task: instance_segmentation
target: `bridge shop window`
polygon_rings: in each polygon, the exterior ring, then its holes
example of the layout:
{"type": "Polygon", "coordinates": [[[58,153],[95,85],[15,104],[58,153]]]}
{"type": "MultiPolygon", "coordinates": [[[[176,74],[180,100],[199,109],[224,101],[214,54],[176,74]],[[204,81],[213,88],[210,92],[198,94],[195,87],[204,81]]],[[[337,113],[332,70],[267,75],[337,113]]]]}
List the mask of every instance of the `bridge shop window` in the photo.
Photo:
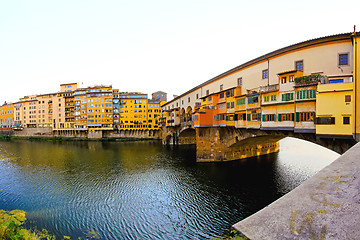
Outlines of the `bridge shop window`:
{"type": "Polygon", "coordinates": [[[302,60],[300,61],[296,61],[295,64],[295,69],[298,71],[303,71],[303,61],[302,60]]]}
{"type": "Polygon", "coordinates": [[[277,96],[274,94],[275,95],[271,95],[271,101],[276,101],[277,100],[277,96]]]}
{"type": "Polygon", "coordinates": [[[296,92],[296,98],[299,99],[312,99],[316,98],[316,90],[314,89],[308,89],[306,90],[301,90],[296,92]]]}
{"type": "Polygon", "coordinates": [[[282,94],[282,101],[289,101],[294,100],[294,93],[284,93],[286,94],[282,94]]]}
{"type": "Polygon", "coordinates": [[[228,102],[227,105],[227,109],[235,108],[234,107],[234,102],[228,102]]]}
{"type": "Polygon", "coordinates": [[[315,112],[296,112],[295,119],[296,123],[297,122],[301,121],[299,122],[307,121],[309,122],[314,121],[315,116],[315,112]]]}
{"type": "Polygon", "coordinates": [[[262,71],[262,79],[267,79],[268,77],[268,69],[266,69],[262,71]]]}
{"type": "Polygon", "coordinates": [[[283,114],[279,113],[278,116],[278,120],[279,122],[284,121],[294,121],[294,113],[287,113],[283,114]]]}
{"type": "Polygon", "coordinates": [[[219,98],[222,99],[220,98],[224,98],[224,93],[220,93],[220,94],[219,98]]]}
{"type": "Polygon", "coordinates": [[[258,96],[250,96],[252,97],[248,97],[248,104],[258,103],[258,96]]]}
{"type": "Polygon", "coordinates": [[[344,53],[346,54],[339,54],[338,57],[338,64],[339,66],[344,65],[348,65],[348,53],[344,53]]]}
{"type": "Polygon", "coordinates": [[[294,82],[294,75],[290,75],[289,78],[289,82],[294,82]]]}
{"type": "Polygon", "coordinates": [[[335,117],[317,117],[315,121],[315,124],[320,125],[331,125],[335,124],[335,117]]]}
{"type": "Polygon", "coordinates": [[[269,102],[270,96],[265,96],[263,97],[264,101],[265,102],[269,102]]]}
{"type": "Polygon", "coordinates": [[[226,93],[226,97],[233,97],[234,95],[234,89],[230,89],[232,90],[228,90],[226,93]]]}
{"type": "Polygon", "coordinates": [[[287,77],[285,76],[281,78],[281,83],[284,84],[287,82],[287,77]]]}
{"type": "Polygon", "coordinates": [[[262,117],[262,121],[264,122],[271,121],[275,121],[275,114],[263,114],[262,117]]]}
{"type": "Polygon", "coordinates": [[[252,113],[251,116],[251,120],[254,121],[260,121],[261,113],[252,113]]]}

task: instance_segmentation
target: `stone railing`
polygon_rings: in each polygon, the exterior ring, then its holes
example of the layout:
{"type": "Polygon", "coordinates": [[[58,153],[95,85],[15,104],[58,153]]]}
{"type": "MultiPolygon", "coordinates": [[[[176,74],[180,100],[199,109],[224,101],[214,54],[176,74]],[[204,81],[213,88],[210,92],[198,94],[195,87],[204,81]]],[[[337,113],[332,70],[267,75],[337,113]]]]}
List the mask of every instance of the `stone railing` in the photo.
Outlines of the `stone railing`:
{"type": "Polygon", "coordinates": [[[275,91],[279,90],[279,84],[275,84],[271,85],[265,86],[260,86],[259,92],[260,91],[261,93],[275,91]]]}

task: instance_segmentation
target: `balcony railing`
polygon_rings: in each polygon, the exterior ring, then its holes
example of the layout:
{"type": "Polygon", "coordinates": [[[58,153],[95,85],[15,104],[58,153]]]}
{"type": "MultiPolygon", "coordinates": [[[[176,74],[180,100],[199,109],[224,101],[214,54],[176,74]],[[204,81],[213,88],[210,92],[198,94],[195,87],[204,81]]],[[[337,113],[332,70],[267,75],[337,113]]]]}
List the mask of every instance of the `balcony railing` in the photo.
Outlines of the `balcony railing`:
{"type": "Polygon", "coordinates": [[[267,92],[278,91],[279,89],[279,84],[275,84],[271,85],[265,86],[260,86],[259,92],[260,91],[262,93],[267,92]]]}

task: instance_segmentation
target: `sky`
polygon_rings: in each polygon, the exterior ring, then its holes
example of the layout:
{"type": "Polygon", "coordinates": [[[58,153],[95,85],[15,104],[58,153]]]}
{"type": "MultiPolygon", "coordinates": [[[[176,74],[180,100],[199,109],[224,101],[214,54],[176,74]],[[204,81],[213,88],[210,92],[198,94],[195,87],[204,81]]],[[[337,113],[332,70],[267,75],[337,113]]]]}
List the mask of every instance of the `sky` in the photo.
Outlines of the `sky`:
{"type": "Polygon", "coordinates": [[[311,39],[341,33],[352,32],[355,24],[360,31],[360,19],[357,13],[360,8],[360,1],[350,0],[337,1],[329,0],[278,1],[208,0],[96,0],[0,0],[0,104],[6,102],[16,102],[20,98],[27,95],[55,92],[60,90],[59,84],[76,82],[85,87],[97,84],[110,84],[121,91],[136,91],[150,94],[158,90],[167,92],[169,101],[174,94],[179,95],[196,86],[222,73],[250,60],[283,47],[311,39]]]}

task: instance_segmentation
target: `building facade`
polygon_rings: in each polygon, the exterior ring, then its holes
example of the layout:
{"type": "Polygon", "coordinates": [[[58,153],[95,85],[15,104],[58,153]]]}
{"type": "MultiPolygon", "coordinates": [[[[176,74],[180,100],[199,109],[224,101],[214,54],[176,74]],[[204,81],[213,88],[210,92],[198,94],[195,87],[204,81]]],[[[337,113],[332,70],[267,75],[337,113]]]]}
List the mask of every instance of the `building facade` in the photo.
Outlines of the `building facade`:
{"type": "Polygon", "coordinates": [[[358,75],[359,63],[358,59],[359,51],[357,47],[358,33],[347,33],[315,39],[292,45],[267,54],[236,67],[194,88],[165,104],[162,109],[166,114],[166,127],[181,125],[184,120],[181,113],[190,113],[193,117],[194,127],[207,127],[216,126],[281,131],[292,131],[300,133],[313,133],[323,138],[354,138],[359,132],[359,109],[355,100],[360,88],[356,82],[358,75]]]}

